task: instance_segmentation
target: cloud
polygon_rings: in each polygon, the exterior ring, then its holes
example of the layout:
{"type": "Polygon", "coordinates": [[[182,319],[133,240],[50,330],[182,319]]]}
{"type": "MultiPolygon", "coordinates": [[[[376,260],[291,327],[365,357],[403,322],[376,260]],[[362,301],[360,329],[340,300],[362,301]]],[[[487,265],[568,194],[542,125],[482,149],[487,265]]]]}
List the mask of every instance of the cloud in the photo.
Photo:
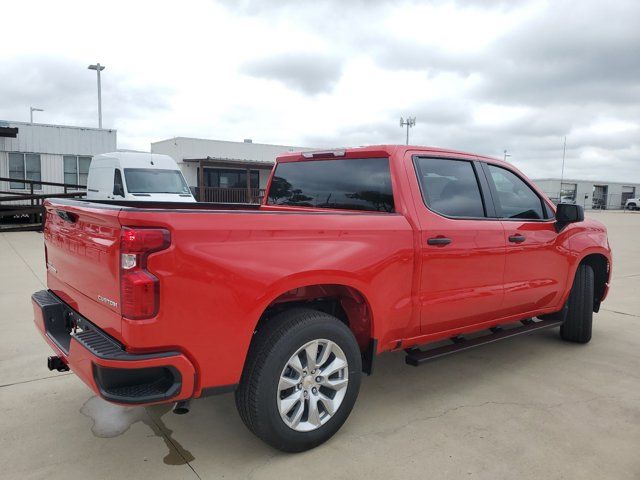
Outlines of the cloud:
{"type": "Polygon", "coordinates": [[[25,0],[11,3],[7,17],[30,20],[30,35],[20,37],[25,27],[11,21],[4,26],[7,38],[22,38],[9,52],[0,53],[0,119],[27,119],[29,105],[47,109],[36,117],[41,121],[91,125],[96,123],[95,72],[86,71],[87,59],[101,58],[108,65],[103,83],[105,125],[118,127],[120,147],[147,149],[150,141],[179,135],[297,145],[322,146],[404,143],[406,131],[398,125],[399,116],[417,116],[417,124],[410,132],[412,143],[448,147],[501,157],[507,148],[513,162],[531,176],[559,175],[563,136],[567,136],[567,176],[640,181],[640,54],[640,3],[636,0],[597,1],[541,0],[374,0],[301,2],[292,0],[195,0],[185,9],[157,7],[156,2],[113,0],[113,8],[101,12],[103,24],[126,24],[115,37],[96,36],[85,1],[75,0],[76,17],[61,15],[50,21],[58,11],[45,0],[25,0]],[[46,11],[39,17],[28,16],[29,11],[46,11]],[[120,15],[123,8],[130,12],[126,19],[120,15]]]}
{"type": "MultiPolygon", "coordinates": [[[[480,80],[471,94],[476,98],[498,102],[527,105],[556,104],[580,102],[626,104],[630,98],[640,98],[640,56],[636,53],[640,40],[640,3],[636,1],[624,1],[613,3],[588,1],[575,8],[575,2],[554,2],[553,7],[538,12],[515,28],[497,36],[486,48],[480,50],[458,51],[447,50],[438,45],[425,45],[413,38],[381,38],[370,45],[372,57],[385,69],[421,70],[433,75],[453,73],[462,77],[477,75],[480,80]]],[[[465,1],[458,4],[478,6],[481,2],[465,1]]],[[[486,4],[496,6],[500,2],[486,4]]]]}
{"type": "Polygon", "coordinates": [[[240,68],[240,72],[254,77],[278,81],[291,88],[306,94],[314,95],[320,93],[326,93],[330,91],[340,78],[342,66],[341,60],[335,57],[311,53],[290,53],[253,60],[246,63],[240,68]]]}
{"type": "MultiPolygon", "coordinates": [[[[3,67],[0,71],[0,96],[3,100],[0,106],[0,118],[11,120],[28,119],[29,106],[44,108],[44,112],[36,114],[38,120],[44,123],[60,123],[76,125],[94,125],[97,117],[97,92],[95,72],[86,70],[88,62],[83,63],[69,59],[31,56],[29,57],[15,57],[2,61],[3,67]]],[[[155,88],[151,85],[136,85],[131,79],[105,69],[102,80],[102,92],[104,125],[112,126],[121,120],[147,116],[150,112],[167,109],[169,105],[167,100],[169,93],[166,88],[155,88]]]]}
{"type": "Polygon", "coordinates": [[[474,94],[501,102],[528,104],[552,104],[599,103],[616,104],[627,103],[632,98],[640,99],[640,56],[636,53],[640,42],[640,2],[586,2],[575,9],[575,3],[559,2],[554,8],[554,15],[548,10],[498,40],[487,53],[487,58],[492,58],[491,68],[482,68],[483,80],[474,94]]]}

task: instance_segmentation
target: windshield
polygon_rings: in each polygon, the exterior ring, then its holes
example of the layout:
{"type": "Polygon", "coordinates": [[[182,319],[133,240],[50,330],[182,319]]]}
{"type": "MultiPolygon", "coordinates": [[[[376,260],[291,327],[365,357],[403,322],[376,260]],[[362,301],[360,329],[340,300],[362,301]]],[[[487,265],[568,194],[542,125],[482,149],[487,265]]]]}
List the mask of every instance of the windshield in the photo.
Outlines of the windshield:
{"type": "Polygon", "coordinates": [[[142,168],[140,169],[126,169],[125,167],[124,171],[128,193],[159,193],[182,194],[190,194],[190,190],[179,170],[149,169],[142,168]]]}

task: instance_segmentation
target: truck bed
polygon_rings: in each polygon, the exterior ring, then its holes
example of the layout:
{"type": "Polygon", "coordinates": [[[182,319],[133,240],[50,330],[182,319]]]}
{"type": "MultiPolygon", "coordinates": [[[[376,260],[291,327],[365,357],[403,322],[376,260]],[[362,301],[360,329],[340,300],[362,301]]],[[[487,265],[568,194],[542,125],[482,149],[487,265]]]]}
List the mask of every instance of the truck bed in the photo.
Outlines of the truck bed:
{"type": "Polygon", "coordinates": [[[72,199],[56,198],[54,202],[58,205],[78,206],[92,204],[125,208],[146,209],[177,210],[246,210],[255,211],[260,209],[262,205],[256,204],[232,203],[222,203],[200,202],[190,203],[164,202],[117,200],[100,200],[72,199]]]}
{"type": "Polygon", "coordinates": [[[372,305],[354,304],[352,308],[365,308],[377,311],[386,324],[394,326],[379,341],[392,342],[398,330],[418,332],[419,326],[412,317],[411,291],[414,280],[414,231],[406,218],[398,213],[323,211],[291,208],[283,209],[255,205],[173,204],[147,202],[66,200],[53,199],[46,202],[45,243],[48,263],[47,276],[48,287],[57,296],[133,353],[178,350],[195,359],[200,386],[233,384],[238,381],[254,327],[263,313],[274,301],[284,295],[299,295],[303,285],[341,285],[372,299],[372,305]],[[127,229],[162,228],[170,232],[170,247],[148,256],[147,270],[159,280],[159,307],[157,316],[143,320],[129,319],[121,313],[120,246],[122,234],[127,229]]]}

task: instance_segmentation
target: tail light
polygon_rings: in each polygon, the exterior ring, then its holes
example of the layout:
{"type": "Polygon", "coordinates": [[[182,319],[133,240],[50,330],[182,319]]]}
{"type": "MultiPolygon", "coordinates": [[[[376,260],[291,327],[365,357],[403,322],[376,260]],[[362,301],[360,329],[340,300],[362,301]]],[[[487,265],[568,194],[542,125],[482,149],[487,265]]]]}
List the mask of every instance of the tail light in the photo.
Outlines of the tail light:
{"type": "Polygon", "coordinates": [[[159,280],[147,270],[147,257],[152,253],[168,248],[170,244],[170,234],[168,230],[159,228],[122,228],[120,242],[120,269],[121,303],[122,315],[130,319],[141,319],[150,318],[158,314],[160,289],[159,280]]]}

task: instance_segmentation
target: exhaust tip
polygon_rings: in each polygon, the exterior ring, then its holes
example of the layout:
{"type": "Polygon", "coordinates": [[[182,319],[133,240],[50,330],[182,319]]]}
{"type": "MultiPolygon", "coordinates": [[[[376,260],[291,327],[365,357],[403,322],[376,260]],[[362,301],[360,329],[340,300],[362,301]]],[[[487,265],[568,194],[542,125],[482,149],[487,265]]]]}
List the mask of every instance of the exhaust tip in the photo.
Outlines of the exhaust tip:
{"type": "Polygon", "coordinates": [[[190,400],[185,400],[183,401],[179,401],[174,405],[173,412],[175,414],[181,415],[189,413],[190,409],[190,400]]]}

